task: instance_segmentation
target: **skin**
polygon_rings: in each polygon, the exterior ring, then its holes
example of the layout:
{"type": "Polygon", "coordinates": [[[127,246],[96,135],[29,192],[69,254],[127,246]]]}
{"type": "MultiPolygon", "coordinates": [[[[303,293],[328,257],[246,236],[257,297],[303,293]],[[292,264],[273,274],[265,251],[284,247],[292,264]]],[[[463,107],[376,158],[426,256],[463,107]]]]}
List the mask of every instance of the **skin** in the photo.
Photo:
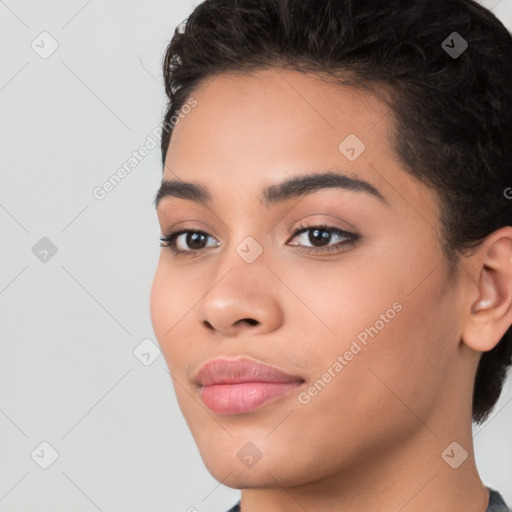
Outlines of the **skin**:
{"type": "MultiPolygon", "coordinates": [[[[505,227],[493,233],[451,273],[441,251],[439,209],[435,194],[407,173],[389,144],[393,118],[384,102],[372,94],[324,82],[312,75],[272,68],[249,75],[219,75],[202,83],[193,95],[198,105],[175,126],[165,164],[164,178],[205,184],[214,198],[210,206],[184,199],[166,196],[156,209],[162,234],[175,227],[208,232],[208,246],[198,252],[181,237],[180,248],[197,253],[176,258],[169,248],[162,248],[151,291],[150,305],[153,327],[173,380],[178,402],[208,471],[226,486],[242,489],[241,505],[243,512],[272,511],[415,512],[457,510],[483,512],[489,497],[475,466],[471,430],[472,384],[481,352],[494,348],[512,322],[512,227],[505,227]],[[306,381],[297,391],[246,414],[218,415],[203,406],[192,378],[205,362],[220,357],[246,356],[277,367],[306,381]],[[262,188],[307,171],[321,172],[335,165],[375,186],[387,200],[386,205],[368,193],[326,188],[267,208],[259,201],[262,188]],[[371,326],[397,301],[403,308],[307,404],[299,403],[298,394],[307,390],[346,352],[361,331],[371,326]],[[319,223],[360,234],[357,244],[317,256],[305,251],[314,245],[308,232],[292,237],[301,221],[313,226],[319,223]],[[337,148],[348,134],[355,134],[367,147],[355,161],[349,161],[337,148]],[[248,235],[256,239],[264,252],[250,265],[235,250],[248,235]],[[250,441],[263,455],[257,463],[247,468],[236,455],[250,441]],[[455,440],[461,447],[452,452],[460,459],[464,449],[469,457],[454,470],[440,455],[455,440]]],[[[332,234],[330,246],[343,240],[332,234]]]]}

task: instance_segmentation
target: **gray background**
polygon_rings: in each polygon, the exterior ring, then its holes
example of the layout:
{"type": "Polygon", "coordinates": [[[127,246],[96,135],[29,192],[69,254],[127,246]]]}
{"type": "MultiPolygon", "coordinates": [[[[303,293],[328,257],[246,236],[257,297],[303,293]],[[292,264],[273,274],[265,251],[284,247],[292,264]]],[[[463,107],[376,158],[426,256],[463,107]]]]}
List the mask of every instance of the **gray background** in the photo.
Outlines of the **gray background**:
{"type": "MultiPolygon", "coordinates": [[[[239,498],[239,491],[222,486],[207,472],[179,410],[163,356],[158,353],[149,315],[149,292],[158,257],[160,233],[152,201],[161,178],[160,154],[157,146],[101,201],[91,191],[102,184],[140,148],[161,121],[165,103],[160,67],[161,57],[176,25],[186,17],[197,3],[189,0],[113,1],[70,1],[0,0],[0,164],[1,168],[0,211],[1,242],[0,283],[1,354],[0,363],[0,511],[185,511],[193,507],[199,511],[225,511],[239,498]],[[52,463],[52,452],[59,456],[46,470],[42,466],[52,463]]],[[[512,505],[512,384],[510,378],[493,416],[475,434],[477,461],[484,482],[500,490],[512,505]]],[[[512,0],[482,2],[512,29],[512,0]]]]}

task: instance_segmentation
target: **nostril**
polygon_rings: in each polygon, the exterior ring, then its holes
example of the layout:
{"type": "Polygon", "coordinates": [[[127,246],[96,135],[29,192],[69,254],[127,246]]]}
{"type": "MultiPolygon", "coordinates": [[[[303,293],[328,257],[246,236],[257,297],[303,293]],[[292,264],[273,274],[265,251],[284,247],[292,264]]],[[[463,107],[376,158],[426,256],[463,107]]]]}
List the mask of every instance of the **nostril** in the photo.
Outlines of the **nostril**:
{"type": "Polygon", "coordinates": [[[247,318],[245,319],[241,319],[239,322],[245,321],[251,325],[257,325],[258,323],[259,322],[251,318],[247,318]]]}

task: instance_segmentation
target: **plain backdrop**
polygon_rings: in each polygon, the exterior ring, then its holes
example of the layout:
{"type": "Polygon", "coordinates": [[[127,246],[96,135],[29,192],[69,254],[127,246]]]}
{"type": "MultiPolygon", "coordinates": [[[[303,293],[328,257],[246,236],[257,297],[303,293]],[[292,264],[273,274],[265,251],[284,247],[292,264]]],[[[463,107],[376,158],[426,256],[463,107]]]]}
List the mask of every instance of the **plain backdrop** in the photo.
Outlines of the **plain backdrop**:
{"type": "MultiPolygon", "coordinates": [[[[176,27],[199,2],[187,0],[78,0],[68,1],[0,0],[0,225],[1,229],[0,294],[0,511],[175,511],[224,512],[239,499],[239,491],[220,485],[205,468],[175,400],[171,379],[156,343],[149,315],[149,292],[159,253],[159,228],[152,201],[161,178],[160,150],[155,147],[101,200],[93,193],[144,144],[151,145],[147,138],[161,121],[165,104],[161,73],[162,54],[176,27]]],[[[493,415],[475,434],[477,462],[484,482],[500,490],[512,505],[512,386],[510,378],[493,415]]],[[[483,2],[510,28],[512,24],[512,0],[483,2]]]]}

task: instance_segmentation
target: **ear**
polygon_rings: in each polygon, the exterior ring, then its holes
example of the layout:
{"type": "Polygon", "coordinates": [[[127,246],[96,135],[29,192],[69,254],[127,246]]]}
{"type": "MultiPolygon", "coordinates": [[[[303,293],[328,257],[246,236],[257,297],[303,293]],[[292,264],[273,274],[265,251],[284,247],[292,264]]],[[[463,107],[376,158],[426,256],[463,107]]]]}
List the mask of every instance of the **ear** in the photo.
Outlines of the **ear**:
{"type": "Polygon", "coordinates": [[[491,350],[497,345],[507,330],[512,324],[512,226],[506,226],[490,234],[477,251],[478,256],[470,260],[472,264],[478,262],[477,274],[479,280],[471,286],[477,286],[477,298],[471,305],[470,313],[462,332],[462,339],[465,344],[477,351],[484,352],[491,350]]]}

